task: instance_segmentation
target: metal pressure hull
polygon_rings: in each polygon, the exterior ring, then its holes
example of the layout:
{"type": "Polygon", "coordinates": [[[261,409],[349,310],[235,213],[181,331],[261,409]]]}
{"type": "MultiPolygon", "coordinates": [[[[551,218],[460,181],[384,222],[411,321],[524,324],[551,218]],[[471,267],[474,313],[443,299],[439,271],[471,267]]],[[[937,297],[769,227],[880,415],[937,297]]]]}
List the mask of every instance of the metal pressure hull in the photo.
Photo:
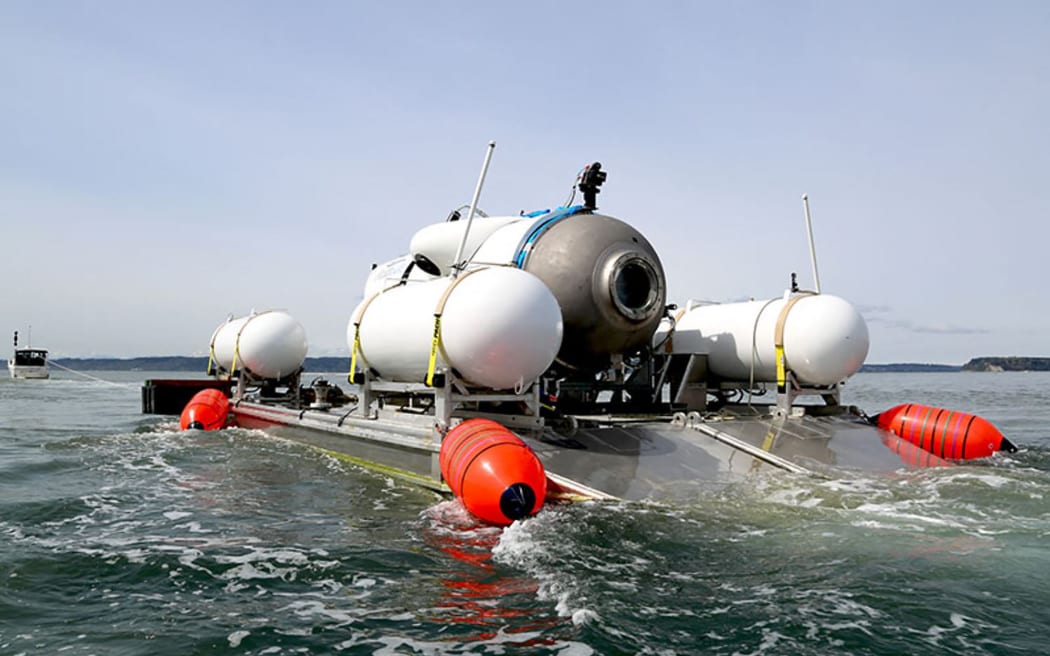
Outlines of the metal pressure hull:
{"type": "Polygon", "coordinates": [[[557,298],[562,310],[565,332],[558,358],[563,364],[580,369],[602,368],[608,363],[610,355],[630,352],[646,344],[655,332],[666,304],[666,282],[663,267],[655,250],[645,237],[633,227],[615,218],[597,214],[578,214],[554,223],[534,243],[521,266],[545,282],[557,298]]]}

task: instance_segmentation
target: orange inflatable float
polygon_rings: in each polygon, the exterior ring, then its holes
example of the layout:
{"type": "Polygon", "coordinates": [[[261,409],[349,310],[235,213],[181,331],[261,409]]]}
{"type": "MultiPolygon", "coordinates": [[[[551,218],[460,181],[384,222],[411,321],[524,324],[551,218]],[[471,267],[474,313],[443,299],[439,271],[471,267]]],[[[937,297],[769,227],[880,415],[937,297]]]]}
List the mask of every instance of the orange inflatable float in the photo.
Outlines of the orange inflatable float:
{"type": "Polygon", "coordinates": [[[988,457],[998,450],[1017,451],[1016,447],[1008,440],[987,420],[972,414],[919,404],[902,404],[882,412],[874,418],[875,423],[881,428],[941,458],[958,460],[988,457]]]}
{"type": "Polygon", "coordinates": [[[442,476],[453,493],[475,517],[490,523],[503,526],[536,513],[542,507],[546,494],[547,477],[539,459],[525,443],[501,424],[487,419],[476,418],[464,421],[449,430],[442,443],[439,459],[442,476]]]}
{"type": "Polygon", "coordinates": [[[182,429],[216,430],[225,427],[229,411],[229,402],[224,392],[217,389],[205,389],[196,393],[186,405],[180,417],[180,425],[182,429]]]}

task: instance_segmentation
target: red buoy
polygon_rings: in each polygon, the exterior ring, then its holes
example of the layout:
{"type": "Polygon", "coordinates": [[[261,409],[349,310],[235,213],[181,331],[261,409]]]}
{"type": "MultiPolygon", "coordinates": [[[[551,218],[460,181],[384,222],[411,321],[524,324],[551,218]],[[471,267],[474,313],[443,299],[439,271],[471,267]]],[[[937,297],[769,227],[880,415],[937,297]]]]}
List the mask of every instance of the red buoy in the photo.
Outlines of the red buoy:
{"type": "Polygon", "coordinates": [[[931,453],[945,459],[970,459],[986,457],[999,450],[1016,451],[1016,447],[1005,438],[990,422],[973,414],[919,404],[902,404],[882,412],[875,418],[878,426],[931,453]]]}
{"type": "Polygon", "coordinates": [[[180,417],[180,425],[183,430],[191,429],[210,430],[222,429],[226,424],[229,408],[229,402],[224,392],[217,389],[205,389],[196,393],[186,405],[180,417]]]}
{"type": "Polygon", "coordinates": [[[530,448],[519,438],[498,422],[476,418],[461,422],[447,433],[442,443],[439,459],[442,476],[454,494],[475,517],[494,524],[503,526],[538,512],[545,500],[547,479],[542,464],[530,448]]]}

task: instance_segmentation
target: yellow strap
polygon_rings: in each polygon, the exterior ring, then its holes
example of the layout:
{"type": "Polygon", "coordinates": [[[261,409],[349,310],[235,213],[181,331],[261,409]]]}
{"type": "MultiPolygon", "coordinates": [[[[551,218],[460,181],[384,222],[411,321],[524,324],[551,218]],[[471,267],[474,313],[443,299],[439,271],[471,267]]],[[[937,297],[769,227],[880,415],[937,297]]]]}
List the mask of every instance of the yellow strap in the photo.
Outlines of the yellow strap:
{"type": "Polygon", "coordinates": [[[364,312],[376,298],[387,291],[402,286],[400,284],[387,287],[375,293],[366,299],[360,306],[354,318],[355,333],[351,356],[350,369],[347,379],[348,383],[353,384],[353,379],[356,372],[356,364],[357,356],[360,351],[360,326],[363,321],[364,312]]]}
{"type": "Polygon", "coordinates": [[[435,324],[432,342],[432,346],[429,358],[427,374],[425,381],[426,386],[433,386],[433,377],[435,372],[437,355],[440,344],[440,332],[441,318],[446,303],[453,289],[462,281],[475,273],[485,269],[474,269],[465,272],[453,279],[440,298],[435,310],[435,324]]]}
{"type": "MultiPolygon", "coordinates": [[[[216,337],[223,327],[221,324],[213,333],[209,346],[209,359],[206,374],[211,374],[213,365],[215,361],[214,345],[216,337]]],[[[214,372],[217,377],[220,372],[218,367],[214,372]]],[[[226,322],[229,323],[229,318],[226,322]]]]}
{"type": "Polygon", "coordinates": [[[356,371],[356,362],[360,344],[360,323],[356,323],[350,364],[350,368],[347,380],[347,383],[354,384],[354,375],[356,371]]]}
{"type": "MultiPolygon", "coordinates": [[[[240,338],[244,330],[251,321],[258,317],[271,312],[269,309],[260,313],[250,315],[246,321],[241,326],[236,336],[234,357],[231,366],[230,377],[232,378],[236,371],[237,363],[239,359],[239,344],[240,338]]],[[[251,374],[250,370],[247,371],[251,374]]]]}
{"type": "Polygon", "coordinates": [[[235,349],[233,359],[231,365],[230,377],[232,378],[236,371],[237,364],[239,357],[239,340],[244,327],[251,319],[249,318],[241,327],[238,331],[235,340],[235,349]]]}
{"type": "Polygon", "coordinates": [[[238,332],[237,340],[235,346],[235,351],[232,363],[230,374],[231,378],[233,376],[236,370],[237,363],[239,356],[239,338],[240,334],[238,332]]]}
{"type": "Polygon", "coordinates": [[[664,346],[664,352],[668,354],[673,353],[673,341],[674,333],[678,323],[687,311],[687,307],[681,307],[673,318],[673,320],[667,337],[664,346]]]}
{"type": "Polygon", "coordinates": [[[775,348],[776,372],[778,390],[781,392],[785,391],[786,387],[786,369],[784,353],[784,347],[778,343],[775,348]]]}
{"type": "Polygon", "coordinates": [[[778,432],[778,430],[775,426],[771,426],[761,446],[762,450],[769,452],[771,450],[778,432]]]}
{"type": "MultiPolygon", "coordinates": [[[[775,425],[771,425],[760,448],[764,451],[770,452],[774,444],[779,431],[778,427],[775,425]]],[[[756,472],[761,468],[762,461],[757,458],[753,458],[751,469],[752,473],[756,472]]]]}
{"type": "Polygon", "coordinates": [[[813,293],[804,293],[803,295],[795,296],[789,299],[780,312],[777,320],[774,337],[775,343],[775,355],[777,374],[777,381],[778,391],[782,393],[786,390],[786,359],[784,353],[784,331],[787,317],[790,311],[799,300],[813,293]]]}
{"type": "Polygon", "coordinates": [[[441,315],[436,313],[432,342],[432,346],[429,357],[427,373],[425,380],[425,384],[429,387],[433,387],[433,381],[436,365],[437,356],[440,340],[440,335],[441,315]]]}

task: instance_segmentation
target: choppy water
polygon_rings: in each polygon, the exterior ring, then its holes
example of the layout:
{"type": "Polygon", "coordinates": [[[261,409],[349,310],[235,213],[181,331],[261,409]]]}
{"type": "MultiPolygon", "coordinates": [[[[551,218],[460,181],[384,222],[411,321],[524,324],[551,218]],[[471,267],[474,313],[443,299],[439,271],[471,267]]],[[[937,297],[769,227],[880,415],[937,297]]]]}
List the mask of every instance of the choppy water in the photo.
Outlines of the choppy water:
{"type": "Polygon", "coordinates": [[[688,507],[593,503],[553,508],[503,530],[477,526],[454,503],[256,431],[180,432],[172,419],[140,415],[139,386],[150,373],[103,374],[121,386],[63,376],[43,382],[0,381],[0,654],[562,654],[1046,654],[1050,618],[1050,374],[862,374],[849,383],[844,398],[872,413],[906,400],[977,412],[999,426],[1023,450],[980,465],[831,481],[771,474],[718,491],[688,507]]]}

